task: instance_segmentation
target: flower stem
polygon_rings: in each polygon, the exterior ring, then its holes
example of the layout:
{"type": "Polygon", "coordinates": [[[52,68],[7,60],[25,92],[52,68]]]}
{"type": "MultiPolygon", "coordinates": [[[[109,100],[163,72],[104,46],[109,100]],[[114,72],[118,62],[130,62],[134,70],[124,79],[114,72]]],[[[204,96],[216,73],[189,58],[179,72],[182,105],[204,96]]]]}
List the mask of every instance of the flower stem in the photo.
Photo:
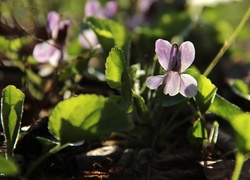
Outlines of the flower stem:
{"type": "Polygon", "coordinates": [[[235,39],[238,35],[239,33],[242,29],[250,15],[250,7],[249,5],[248,9],[243,17],[241,21],[234,32],[231,36],[228,41],[225,41],[222,47],[219,52],[204,72],[203,74],[204,76],[208,76],[209,74],[218,62],[222,56],[230,46],[235,39]]]}
{"type": "Polygon", "coordinates": [[[234,171],[232,176],[232,180],[238,180],[240,176],[241,170],[244,163],[245,158],[243,153],[242,155],[242,153],[238,152],[236,156],[236,162],[234,171]]]}

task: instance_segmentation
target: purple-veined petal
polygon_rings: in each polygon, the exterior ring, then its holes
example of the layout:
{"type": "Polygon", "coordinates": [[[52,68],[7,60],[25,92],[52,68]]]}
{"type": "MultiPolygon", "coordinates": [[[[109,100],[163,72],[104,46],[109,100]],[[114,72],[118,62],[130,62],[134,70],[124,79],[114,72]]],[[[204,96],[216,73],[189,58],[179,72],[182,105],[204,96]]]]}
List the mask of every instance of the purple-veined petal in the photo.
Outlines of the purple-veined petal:
{"type": "Polygon", "coordinates": [[[47,62],[52,55],[56,49],[53,45],[53,40],[51,40],[37,44],[36,45],[33,50],[33,57],[40,63],[42,63],[47,62]]]}
{"type": "Polygon", "coordinates": [[[151,89],[155,89],[157,88],[162,84],[165,77],[165,75],[158,75],[156,76],[151,76],[147,78],[146,82],[146,86],[151,89]]]}
{"type": "Polygon", "coordinates": [[[112,18],[114,15],[115,17],[115,15],[117,11],[117,2],[115,1],[108,1],[104,9],[103,8],[103,13],[106,18],[112,18]]]}
{"type": "Polygon", "coordinates": [[[160,39],[158,39],[155,44],[155,51],[158,57],[158,60],[162,67],[166,70],[168,70],[169,66],[169,62],[171,57],[170,57],[172,46],[168,41],[160,39]]]}
{"type": "Polygon", "coordinates": [[[180,87],[180,74],[179,76],[178,72],[170,71],[167,75],[166,80],[166,84],[164,88],[164,94],[169,94],[170,96],[174,96],[179,93],[180,87]]]}
{"type": "Polygon", "coordinates": [[[189,42],[191,41],[187,41],[182,43],[179,49],[181,54],[181,72],[185,71],[193,62],[195,57],[195,49],[193,43],[189,42]]]}
{"type": "Polygon", "coordinates": [[[57,33],[58,29],[59,21],[60,21],[60,17],[57,12],[53,11],[51,11],[47,16],[47,30],[49,33],[54,34],[57,33]],[[54,33],[53,32],[54,30],[54,33]]]}
{"type": "Polygon", "coordinates": [[[183,96],[188,97],[194,97],[197,93],[197,83],[196,79],[191,76],[192,75],[186,74],[181,74],[180,92],[183,96]]]}
{"type": "Polygon", "coordinates": [[[79,35],[79,42],[82,46],[83,47],[87,49],[90,49],[92,47],[98,45],[96,44],[100,44],[99,43],[98,39],[96,35],[92,29],[85,29],[87,30],[83,30],[82,34],[79,35]]]}
{"type": "Polygon", "coordinates": [[[85,5],[85,11],[84,9],[85,15],[86,16],[97,16],[99,14],[100,8],[100,3],[96,0],[88,0],[85,5]]]}

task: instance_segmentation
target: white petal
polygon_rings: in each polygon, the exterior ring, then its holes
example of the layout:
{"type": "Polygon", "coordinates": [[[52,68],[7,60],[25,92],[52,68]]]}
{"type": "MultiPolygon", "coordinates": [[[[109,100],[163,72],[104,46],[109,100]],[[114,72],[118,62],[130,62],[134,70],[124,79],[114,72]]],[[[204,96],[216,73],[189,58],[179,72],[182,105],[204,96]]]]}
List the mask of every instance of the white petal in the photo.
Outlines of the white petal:
{"type": "Polygon", "coordinates": [[[55,49],[54,53],[50,56],[49,61],[50,64],[55,67],[58,66],[60,59],[61,61],[62,55],[62,51],[56,48],[55,49]]]}
{"type": "Polygon", "coordinates": [[[170,69],[169,68],[170,59],[171,54],[172,46],[168,41],[160,39],[158,39],[155,44],[155,51],[158,57],[158,60],[162,67],[166,70],[170,69]]]}
{"type": "Polygon", "coordinates": [[[180,74],[179,76],[178,72],[176,72],[170,71],[167,75],[166,84],[164,90],[164,94],[169,94],[170,96],[174,96],[179,93],[180,87],[180,74]]]}
{"type": "Polygon", "coordinates": [[[38,44],[37,43],[33,50],[33,55],[36,60],[41,63],[47,62],[54,52],[55,51],[55,47],[52,45],[50,44],[54,42],[52,41],[45,41],[47,42],[43,42],[38,44]]]}
{"type": "Polygon", "coordinates": [[[181,57],[181,72],[185,71],[193,62],[195,57],[195,49],[193,43],[192,43],[188,41],[182,43],[179,49],[181,54],[180,59],[181,57]]]}
{"type": "Polygon", "coordinates": [[[197,83],[196,79],[191,76],[192,75],[186,74],[181,74],[180,92],[183,96],[188,97],[194,97],[197,93],[197,83]]]}
{"type": "Polygon", "coordinates": [[[151,89],[155,89],[159,87],[162,83],[164,79],[165,75],[159,75],[157,76],[151,76],[147,78],[146,82],[146,86],[151,89]]]}

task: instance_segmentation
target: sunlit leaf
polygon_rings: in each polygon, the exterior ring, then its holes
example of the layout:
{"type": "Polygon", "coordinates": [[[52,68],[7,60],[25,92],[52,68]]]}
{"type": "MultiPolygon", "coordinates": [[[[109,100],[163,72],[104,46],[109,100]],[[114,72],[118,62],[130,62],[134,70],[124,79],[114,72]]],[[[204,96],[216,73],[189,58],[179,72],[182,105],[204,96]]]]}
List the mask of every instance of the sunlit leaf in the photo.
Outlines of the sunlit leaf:
{"type": "Polygon", "coordinates": [[[74,143],[85,140],[91,140],[103,138],[109,136],[113,132],[123,132],[131,130],[133,127],[133,125],[126,113],[120,109],[120,107],[111,100],[107,99],[102,96],[92,95],[79,95],[79,96],[68,99],[61,102],[54,108],[49,119],[49,128],[53,135],[63,144],[70,143],[74,143]]]}
{"type": "Polygon", "coordinates": [[[2,118],[2,123],[4,130],[5,137],[7,142],[7,154],[8,156],[12,156],[13,150],[15,146],[17,139],[19,135],[20,128],[20,124],[23,110],[24,94],[18,89],[14,86],[12,85],[8,85],[2,92],[1,108],[2,118]]]}
{"type": "Polygon", "coordinates": [[[250,100],[250,91],[248,86],[243,80],[239,79],[230,79],[228,82],[230,86],[235,93],[235,94],[239,95],[239,96],[244,98],[248,100],[250,100]]]}
{"type": "Polygon", "coordinates": [[[106,54],[108,54],[111,49],[115,46],[121,48],[124,52],[126,59],[128,59],[130,54],[129,50],[130,46],[130,37],[125,27],[118,23],[112,20],[102,19],[101,19],[94,17],[87,17],[85,20],[88,25],[97,35],[99,41],[106,54]]]}
{"type": "Polygon", "coordinates": [[[127,106],[127,109],[130,105],[132,100],[132,94],[130,78],[128,74],[128,73],[125,62],[125,58],[122,50],[117,47],[113,48],[112,48],[106,61],[106,72],[105,70],[107,82],[111,88],[112,88],[116,89],[120,91],[125,104],[123,105],[127,106]]]}
{"type": "Polygon", "coordinates": [[[193,126],[193,130],[192,132],[194,137],[196,138],[203,139],[207,138],[207,130],[206,130],[204,122],[199,119],[197,120],[196,120],[193,126]]]}
{"type": "Polygon", "coordinates": [[[216,94],[217,89],[215,85],[211,83],[211,82],[208,78],[203,75],[201,75],[198,71],[193,69],[190,69],[185,72],[191,75],[197,80],[198,86],[198,91],[196,97],[195,95],[195,99],[199,108],[201,113],[205,113],[208,109],[209,107],[213,102],[214,98],[216,94]]]}
{"type": "Polygon", "coordinates": [[[231,123],[231,124],[233,127],[235,135],[236,141],[237,146],[240,152],[241,152],[244,154],[248,152],[250,152],[250,114],[248,113],[243,113],[236,116],[231,123]]]}
{"type": "Polygon", "coordinates": [[[209,111],[221,117],[230,123],[234,130],[235,134],[235,138],[238,149],[239,147],[240,152],[244,154],[250,151],[250,114],[248,113],[243,112],[240,108],[231,103],[218,95],[216,95],[215,99],[212,105],[210,106],[209,111]]]}
{"type": "Polygon", "coordinates": [[[0,177],[2,177],[4,179],[2,176],[10,176],[8,177],[12,176],[13,177],[18,175],[19,173],[19,168],[13,161],[9,159],[7,161],[1,154],[0,156],[0,177]]]}

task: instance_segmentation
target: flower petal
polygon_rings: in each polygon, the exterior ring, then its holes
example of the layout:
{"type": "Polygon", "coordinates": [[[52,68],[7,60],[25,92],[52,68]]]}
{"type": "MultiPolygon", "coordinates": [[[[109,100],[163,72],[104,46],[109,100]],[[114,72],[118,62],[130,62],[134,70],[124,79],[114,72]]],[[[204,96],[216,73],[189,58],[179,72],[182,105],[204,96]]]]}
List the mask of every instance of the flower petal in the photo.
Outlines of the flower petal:
{"type": "Polygon", "coordinates": [[[166,84],[164,90],[164,94],[170,94],[168,95],[173,96],[179,93],[180,87],[180,74],[179,76],[178,72],[170,71],[167,75],[166,79],[167,77],[166,84]]]}
{"type": "Polygon", "coordinates": [[[182,43],[179,49],[181,54],[180,56],[181,60],[181,72],[182,72],[188,68],[193,62],[195,57],[195,49],[193,43],[189,42],[191,41],[187,41],[182,43]]]}
{"type": "Polygon", "coordinates": [[[96,0],[88,0],[85,5],[85,11],[84,9],[85,16],[97,16],[99,13],[101,6],[100,8],[100,3],[96,0]]]}
{"type": "Polygon", "coordinates": [[[192,75],[186,74],[181,74],[180,92],[183,96],[188,97],[194,97],[197,93],[197,83],[196,79],[191,76],[192,75]]]}
{"type": "Polygon", "coordinates": [[[51,36],[55,36],[57,34],[58,28],[60,17],[57,12],[53,11],[51,11],[47,16],[47,31],[53,35],[51,36]]]}
{"type": "Polygon", "coordinates": [[[115,15],[117,11],[117,2],[115,1],[108,1],[104,9],[103,8],[103,13],[106,18],[112,18],[114,15],[115,17],[115,15]]]}
{"type": "Polygon", "coordinates": [[[168,70],[169,66],[169,62],[171,57],[170,58],[172,46],[168,41],[160,39],[158,39],[155,44],[155,51],[158,57],[158,60],[162,67],[166,70],[168,70]]]}
{"type": "Polygon", "coordinates": [[[49,62],[52,66],[57,67],[59,63],[59,61],[60,61],[62,57],[62,53],[61,50],[58,49],[54,47],[55,49],[52,55],[50,56],[49,61],[49,62]]]}
{"type": "Polygon", "coordinates": [[[164,79],[165,75],[159,75],[155,76],[151,76],[147,78],[146,82],[146,86],[150,88],[151,89],[155,89],[159,87],[162,83],[164,79]]]}
{"type": "Polygon", "coordinates": [[[87,49],[91,49],[89,48],[96,46],[98,43],[99,45],[99,43],[98,39],[96,35],[92,29],[85,29],[87,30],[83,30],[82,33],[83,34],[80,34],[78,39],[80,44],[83,45],[81,46],[87,49]]]}
{"type": "Polygon", "coordinates": [[[36,44],[36,45],[33,50],[33,55],[36,60],[40,63],[42,63],[47,62],[52,55],[56,49],[52,44],[53,44],[53,41],[50,40],[42,43],[36,44]]]}

